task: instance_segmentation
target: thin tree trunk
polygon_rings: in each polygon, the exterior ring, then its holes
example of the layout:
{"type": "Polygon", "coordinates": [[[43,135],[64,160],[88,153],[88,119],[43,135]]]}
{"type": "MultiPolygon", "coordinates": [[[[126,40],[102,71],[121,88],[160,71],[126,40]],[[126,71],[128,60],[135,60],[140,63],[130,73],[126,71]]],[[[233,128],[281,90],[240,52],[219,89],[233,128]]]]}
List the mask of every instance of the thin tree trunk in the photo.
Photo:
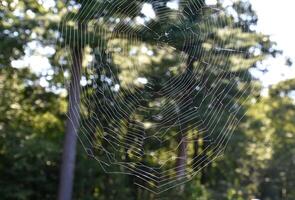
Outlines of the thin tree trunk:
{"type": "Polygon", "coordinates": [[[180,180],[184,178],[186,173],[186,169],[187,153],[187,137],[185,135],[181,135],[183,136],[180,136],[180,144],[178,152],[176,168],[177,174],[178,179],[180,180]]]}
{"type": "Polygon", "coordinates": [[[199,157],[199,131],[196,136],[195,135],[193,145],[194,153],[193,160],[194,158],[193,164],[193,168],[196,172],[198,169],[198,165],[197,165],[199,157]]]}
{"type": "MultiPolygon", "coordinates": [[[[187,128],[188,124],[186,124],[182,125],[180,121],[179,121],[180,125],[180,129],[181,135],[179,135],[178,143],[179,142],[180,142],[178,150],[178,153],[176,163],[176,170],[177,176],[179,180],[185,178],[186,172],[187,152],[187,128]]],[[[187,99],[189,96],[187,95],[191,95],[193,88],[191,87],[194,82],[189,84],[184,92],[183,97],[180,97],[179,105],[181,105],[180,110],[180,114],[184,113],[184,112],[187,108],[185,104],[186,104],[187,99]]],[[[186,63],[187,65],[186,74],[184,75],[188,78],[191,78],[191,74],[193,73],[193,64],[195,60],[195,58],[189,55],[186,63]]],[[[180,190],[183,191],[183,185],[180,190]]],[[[179,116],[178,119],[179,120],[179,116]]]]}
{"type": "Polygon", "coordinates": [[[208,155],[208,148],[209,142],[204,139],[204,135],[202,139],[203,141],[203,148],[202,146],[203,150],[201,156],[201,178],[200,180],[201,184],[205,185],[208,181],[207,173],[210,167],[210,163],[209,163],[210,161],[208,155]]]}
{"type": "Polygon", "coordinates": [[[60,174],[60,178],[58,196],[58,200],[71,200],[72,198],[73,183],[74,177],[75,162],[76,152],[77,134],[79,126],[80,116],[80,83],[82,63],[82,49],[75,47],[74,46],[72,52],[72,56],[73,62],[71,72],[71,80],[69,90],[69,99],[68,114],[68,118],[66,124],[66,130],[63,149],[62,162],[60,174]]]}

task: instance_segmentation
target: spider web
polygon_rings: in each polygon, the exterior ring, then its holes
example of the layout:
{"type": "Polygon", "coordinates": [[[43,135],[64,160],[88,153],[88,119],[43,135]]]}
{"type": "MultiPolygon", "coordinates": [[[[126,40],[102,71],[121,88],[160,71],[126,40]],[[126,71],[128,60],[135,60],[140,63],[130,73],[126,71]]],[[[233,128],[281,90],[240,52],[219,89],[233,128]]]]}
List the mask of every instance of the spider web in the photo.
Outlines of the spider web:
{"type": "Polygon", "coordinates": [[[233,64],[233,56],[238,60],[245,57],[246,53],[236,41],[237,23],[223,10],[202,4],[198,1],[175,1],[177,7],[169,7],[169,1],[148,1],[144,3],[136,1],[97,1],[93,0],[79,6],[73,4],[69,6],[70,10],[60,25],[63,40],[70,65],[78,58],[72,57],[71,51],[73,47],[84,51],[81,84],[81,112],[82,118],[78,137],[90,158],[95,159],[106,173],[119,173],[131,175],[135,184],[143,188],[158,194],[189,181],[208,165],[223,154],[230,138],[243,115],[240,111],[251,89],[247,75],[242,69],[247,65],[241,62],[233,64]],[[152,8],[149,12],[143,12],[144,8],[152,8]],[[75,8],[78,12],[73,15],[75,8]]]}

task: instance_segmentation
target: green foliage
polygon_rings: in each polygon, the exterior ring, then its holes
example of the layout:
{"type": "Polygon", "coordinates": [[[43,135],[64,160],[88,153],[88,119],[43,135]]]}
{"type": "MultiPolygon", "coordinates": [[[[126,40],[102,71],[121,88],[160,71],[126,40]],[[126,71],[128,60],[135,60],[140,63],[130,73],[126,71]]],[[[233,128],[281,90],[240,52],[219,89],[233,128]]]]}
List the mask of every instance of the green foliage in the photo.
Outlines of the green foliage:
{"type": "Polygon", "coordinates": [[[0,90],[2,95],[0,100],[1,104],[0,131],[0,161],[0,186],[1,199],[52,199],[52,195],[56,190],[55,186],[58,178],[57,174],[59,163],[61,132],[63,132],[63,125],[65,106],[65,100],[59,97],[51,92],[47,92],[36,82],[37,78],[26,69],[20,70],[9,68],[1,69],[1,86],[0,90]],[[32,85],[27,83],[28,80],[32,81],[32,85]],[[54,184],[47,184],[49,182],[54,184]]]}
{"type": "MultiPolygon", "coordinates": [[[[58,66],[66,60],[65,46],[70,43],[75,46],[70,40],[61,40],[59,45],[55,44],[55,36],[58,31],[57,25],[61,19],[69,29],[61,37],[68,38],[66,34],[76,34],[83,38],[95,38],[84,46],[85,55],[92,53],[101,63],[109,62],[103,49],[97,49],[98,41],[104,41],[100,47],[112,49],[125,45],[129,41],[120,30],[124,29],[128,25],[112,23],[114,32],[109,32],[104,39],[92,28],[96,26],[106,31],[110,28],[92,22],[99,17],[109,18],[126,17],[134,18],[139,14],[143,1],[70,1],[70,4],[81,3],[81,9],[89,9],[87,18],[81,14],[81,10],[71,10],[67,19],[62,18],[68,8],[61,2],[57,2],[54,8],[47,9],[35,0],[25,1],[4,0],[0,4],[0,153],[0,199],[56,199],[66,109],[67,109],[66,97],[51,88],[63,88],[63,72],[58,66]],[[49,58],[55,73],[48,87],[41,87],[39,82],[43,75],[34,74],[28,67],[19,69],[11,68],[11,61],[22,57],[29,41],[40,41],[44,45],[53,45],[56,51],[54,56],[49,58]],[[94,10],[114,5],[116,12],[108,12],[103,16],[96,16],[94,10]],[[74,19],[78,21],[85,19],[83,26],[87,25],[88,31],[81,36],[81,24],[70,24],[74,19]],[[128,13],[119,6],[127,6],[135,12],[128,13]],[[34,13],[35,17],[30,16],[30,12],[34,13]]],[[[74,191],[74,199],[97,199],[102,200],[135,199],[149,200],[158,199],[208,200],[214,199],[223,200],[260,198],[264,200],[294,199],[295,175],[295,141],[295,128],[294,79],[277,84],[269,89],[269,96],[259,98],[260,88],[252,80],[253,91],[247,90],[245,95],[251,96],[238,114],[242,116],[247,109],[247,114],[235,132],[222,159],[217,160],[184,185],[163,193],[160,197],[134,185],[134,177],[117,174],[107,174],[100,166],[98,162],[88,157],[80,145],[78,151],[74,191]]],[[[137,27],[127,27],[138,40],[131,48],[146,46],[156,54],[153,58],[137,53],[142,62],[137,73],[126,75],[128,63],[135,61],[113,52],[109,66],[111,70],[104,69],[95,71],[98,76],[113,77],[121,86],[124,96],[114,96],[107,87],[111,87],[98,78],[92,80],[101,90],[93,94],[92,85],[86,85],[83,89],[85,97],[98,101],[91,109],[99,114],[105,126],[111,128],[121,128],[124,133],[128,134],[128,130],[123,129],[126,124],[133,125],[132,119],[126,120],[122,118],[113,121],[107,120],[105,111],[100,105],[108,105],[105,98],[114,103],[114,111],[138,94],[134,91],[127,93],[128,85],[137,76],[152,77],[156,86],[160,87],[166,80],[176,77],[185,70],[181,68],[179,55],[167,47],[169,46],[181,51],[184,37],[172,25],[175,20],[174,14],[162,16],[160,10],[167,9],[158,5],[154,1],[150,1],[160,21],[152,21],[150,27],[162,33],[170,29],[173,40],[163,42],[166,46],[161,50],[156,46],[152,35],[137,31],[137,27]],[[173,56],[167,57],[167,51],[173,56]],[[114,70],[118,74],[110,74],[114,70]],[[100,98],[92,99],[94,95],[100,98]],[[163,21],[167,22],[164,27],[163,21]],[[102,91],[105,95],[103,99],[102,91]]],[[[219,92],[228,87],[233,87],[232,94],[241,94],[240,88],[228,82],[230,74],[235,76],[242,84],[252,79],[249,69],[268,54],[276,54],[268,37],[251,31],[250,26],[256,23],[257,18],[249,3],[238,0],[232,7],[238,12],[239,20],[229,32],[222,32],[224,24],[214,27],[212,34],[204,36],[192,41],[203,49],[204,57],[217,58],[221,53],[206,48],[216,43],[225,43],[228,48],[235,48],[237,43],[243,44],[237,48],[244,51],[259,47],[262,53],[257,57],[252,54],[242,57],[237,52],[229,54],[229,63],[222,63],[218,66],[221,70],[227,65],[231,66],[225,71],[206,70],[205,77],[211,77],[206,83],[208,88],[219,92]],[[214,88],[214,81],[222,73],[224,77],[218,89],[214,88]],[[241,63],[245,64],[241,70],[235,71],[241,63]],[[227,34],[231,36],[231,43],[226,40],[227,34]]],[[[188,26],[200,20],[200,16],[181,2],[188,15],[183,19],[188,26]]],[[[134,118],[144,114],[148,119],[154,113],[141,113],[135,110],[144,102],[133,102],[132,107],[128,114],[134,118]]],[[[148,89],[139,87],[144,98],[153,104],[166,98],[148,97],[148,89]]],[[[95,121],[86,108],[82,106],[83,125],[95,121]]],[[[176,138],[165,144],[159,151],[159,155],[177,143],[176,138]]],[[[214,95],[204,99],[201,109],[203,114],[214,95]]],[[[204,90],[191,103],[198,107],[204,90]]],[[[191,26],[196,31],[205,32],[205,25],[191,26]]],[[[198,52],[184,51],[189,57],[199,57],[198,52]]],[[[222,103],[241,104],[236,98],[232,103],[229,98],[222,103]]],[[[151,143],[146,149],[158,149],[157,143],[151,143]]],[[[156,165],[154,160],[146,158],[145,162],[151,165],[156,165]]],[[[205,1],[189,1],[202,7],[205,1]]],[[[192,60],[192,67],[200,65],[199,60],[192,60]]],[[[181,94],[183,88],[175,86],[174,90],[181,94]]],[[[68,61],[63,68],[67,72],[70,65],[68,61]]],[[[183,73],[184,78],[192,79],[188,73],[183,73]]],[[[185,104],[181,109],[185,118],[185,104]]],[[[228,115],[224,114],[221,119],[226,120],[228,115]]],[[[98,153],[101,159],[105,159],[104,155],[98,153]]],[[[220,131],[221,126],[217,126],[216,132],[220,131]]],[[[233,19],[229,18],[225,20],[231,23],[233,19]]],[[[190,36],[191,32],[185,32],[186,36],[190,36]]],[[[194,122],[187,122],[187,127],[194,122]]],[[[204,10],[205,17],[208,10],[204,10]]],[[[194,152],[190,150],[190,157],[194,152]]]]}

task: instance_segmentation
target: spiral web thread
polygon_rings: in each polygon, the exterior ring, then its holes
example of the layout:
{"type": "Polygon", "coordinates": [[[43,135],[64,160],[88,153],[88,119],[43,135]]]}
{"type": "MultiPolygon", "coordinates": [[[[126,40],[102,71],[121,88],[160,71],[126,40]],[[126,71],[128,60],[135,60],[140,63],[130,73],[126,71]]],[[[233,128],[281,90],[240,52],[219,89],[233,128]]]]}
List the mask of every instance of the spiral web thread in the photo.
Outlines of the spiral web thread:
{"type": "MultiPolygon", "coordinates": [[[[198,1],[184,1],[178,2],[178,9],[169,8],[159,1],[140,3],[133,1],[96,1],[92,0],[82,7],[76,15],[68,14],[60,25],[69,65],[73,64],[75,60],[86,60],[87,47],[91,56],[88,63],[83,63],[81,83],[81,112],[82,117],[80,131],[78,136],[88,155],[97,161],[106,173],[119,173],[131,175],[136,185],[158,194],[189,181],[214,160],[222,155],[235,129],[242,117],[239,112],[251,88],[245,73],[231,69],[232,65],[231,56],[244,57],[246,52],[241,51],[239,45],[231,41],[235,38],[235,23],[228,18],[223,10],[199,4],[198,1]],[[144,54],[151,59],[157,55],[157,51],[163,51],[162,58],[174,59],[171,67],[166,67],[165,80],[160,83],[159,78],[148,73],[158,66],[154,63],[150,66],[142,64],[140,55],[144,54]],[[140,7],[153,4],[155,9],[159,5],[156,16],[152,19],[131,8],[134,2],[140,7]],[[198,20],[190,23],[186,22],[191,10],[198,15],[198,20]],[[202,147],[201,151],[193,155],[187,151],[197,144],[202,147]],[[225,33],[221,39],[212,37],[216,32],[225,33]],[[175,24],[167,23],[167,18],[175,17],[175,24]],[[209,41],[209,48],[203,47],[201,41],[209,41]],[[176,69],[178,73],[172,74],[171,68],[176,69]],[[73,48],[77,50],[78,54],[72,54],[73,48]],[[133,80],[124,81],[126,77],[133,80]]],[[[245,63],[239,63],[236,69],[244,67],[245,63]]],[[[76,110],[76,118],[80,111],[76,110]]],[[[75,9],[73,4],[70,8],[75,9]]]]}

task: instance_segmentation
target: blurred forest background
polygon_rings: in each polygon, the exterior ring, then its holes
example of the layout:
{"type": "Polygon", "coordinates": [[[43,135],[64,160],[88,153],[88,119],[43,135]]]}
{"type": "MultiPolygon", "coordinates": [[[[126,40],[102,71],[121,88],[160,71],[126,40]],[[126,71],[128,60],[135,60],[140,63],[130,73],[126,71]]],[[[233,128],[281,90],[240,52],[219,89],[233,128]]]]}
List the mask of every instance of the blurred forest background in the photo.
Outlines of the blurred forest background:
{"type": "MultiPolygon", "coordinates": [[[[68,95],[64,80],[64,76],[68,79],[72,66],[66,60],[64,45],[57,44],[57,38],[66,37],[59,32],[59,24],[65,15],[70,11],[73,16],[78,15],[81,8],[92,1],[80,0],[64,2],[60,1],[32,0],[1,0],[0,5],[0,157],[0,199],[56,199],[59,180],[65,129],[68,95]],[[38,64],[41,68],[33,68],[29,65],[32,61],[38,64]],[[61,69],[62,64],[65,68],[61,69]]],[[[247,64],[240,73],[247,76],[254,91],[249,92],[249,97],[241,110],[241,115],[246,114],[231,138],[224,156],[212,162],[206,169],[201,171],[193,180],[185,184],[184,190],[173,189],[163,194],[163,198],[170,199],[193,199],[240,200],[244,199],[279,200],[295,200],[295,104],[294,100],[295,78],[283,81],[268,88],[267,94],[261,95],[262,89],[262,84],[251,76],[250,70],[255,68],[259,71],[257,64],[269,56],[275,56],[281,52],[275,48],[275,43],[266,35],[256,33],[252,28],[257,22],[257,17],[249,2],[245,0],[240,0],[231,5],[231,13],[236,13],[235,16],[228,15],[229,20],[235,18],[236,25],[242,25],[244,29],[234,29],[234,38],[228,46],[235,46],[239,40],[243,41],[242,50],[248,52],[247,57],[239,57],[238,61],[234,54],[230,55],[234,61],[229,64],[233,68],[240,63],[247,64]]],[[[77,144],[77,151],[73,195],[73,199],[98,199],[102,200],[123,199],[156,199],[154,195],[134,186],[127,175],[105,173],[97,162],[89,158],[80,144],[77,144]]],[[[159,67],[142,72],[148,75],[154,75],[154,79],[162,82],[169,78],[166,72],[170,70],[169,66],[177,64],[174,58],[165,58],[165,52],[157,52],[158,48],[151,42],[150,36],[146,35],[144,43],[156,53],[156,60],[146,55],[137,55],[145,58],[145,65],[155,64],[159,67]]],[[[122,81],[121,89],[124,89],[124,82],[128,82],[130,78],[136,78],[136,74],[127,76],[124,66],[124,58],[117,57],[116,64],[112,66],[117,69],[122,81]]],[[[143,2],[155,2],[140,0],[136,1],[120,0],[122,5],[126,4],[134,10],[130,19],[135,18],[140,11],[143,2]]],[[[88,42],[83,47],[86,54],[82,57],[87,59],[87,53],[96,48],[97,43],[88,42]]],[[[191,9],[190,22],[197,21],[198,17],[191,9]]],[[[114,41],[110,40],[104,41],[122,43],[127,42],[126,38],[114,41]]],[[[104,88],[106,81],[98,79],[98,85],[104,88]]],[[[199,45],[210,43],[210,38],[205,39],[199,45]]],[[[214,87],[214,80],[208,82],[208,87],[214,87]]],[[[113,1],[101,1],[100,6],[113,1]]],[[[201,0],[197,0],[198,4],[206,4],[201,0]]],[[[99,38],[96,32],[92,32],[93,36],[99,38]]],[[[191,59],[189,63],[198,62],[191,59]]],[[[217,5],[222,7],[221,0],[217,5]]],[[[215,39],[223,40],[216,35],[215,39]]],[[[74,43],[70,48],[76,48],[74,43]]],[[[104,72],[106,77],[109,72],[104,72]]]]}

